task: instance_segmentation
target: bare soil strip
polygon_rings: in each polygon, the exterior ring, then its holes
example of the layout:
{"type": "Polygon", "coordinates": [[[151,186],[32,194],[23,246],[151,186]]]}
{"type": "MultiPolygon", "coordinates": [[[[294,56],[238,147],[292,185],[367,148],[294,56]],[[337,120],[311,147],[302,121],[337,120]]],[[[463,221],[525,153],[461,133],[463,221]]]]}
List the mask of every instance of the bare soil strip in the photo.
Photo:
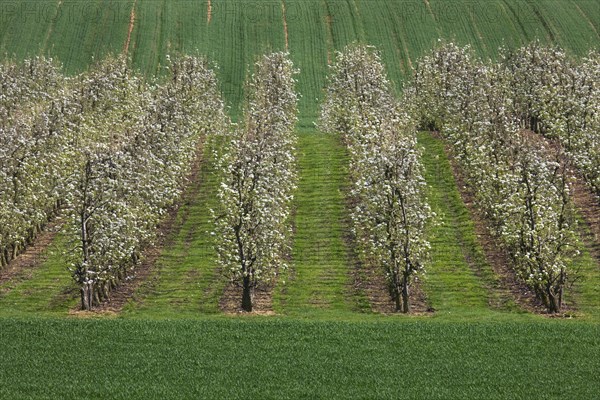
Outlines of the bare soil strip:
{"type": "MultiPolygon", "coordinates": [[[[16,283],[28,279],[33,271],[41,266],[47,258],[46,250],[53,241],[56,235],[62,226],[63,220],[60,218],[54,218],[36,238],[33,244],[27,247],[25,251],[12,260],[4,269],[0,270],[0,285],[7,284],[12,287],[16,283]]],[[[5,293],[11,289],[5,287],[3,291],[5,293]]]]}
{"type": "Polygon", "coordinates": [[[475,231],[478,241],[482,247],[487,262],[492,268],[494,272],[499,278],[503,290],[509,292],[516,304],[520,307],[531,312],[541,314],[545,314],[545,309],[528,286],[517,278],[515,271],[510,267],[511,262],[508,255],[502,248],[496,239],[491,233],[485,217],[481,211],[477,207],[475,201],[475,194],[468,188],[463,172],[457,163],[454,156],[450,145],[446,144],[445,152],[451,164],[453,174],[461,197],[470,215],[474,225],[475,231]]]}
{"type": "Polygon", "coordinates": [[[289,47],[288,33],[288,29],[286,13],[285,1],[282,1],[282,7],[283,25],[284,29],[285,45],[285,50],[288,51],[289,47]]]}
{"type": "Polygon", "coordinates": [[[124,51],[123,49],[124,54],[128,54],[129,46],[130,46],[131,36],[134,28],[136,16],[135,11],[137,0],[134,0],[134,2],[131,10],[127,38],[124,47],[124,51]]]}
{"type": "Polygon", "coordinates": [[[273,290],[272,286],[261,289],[255,290],[254,296],[253,309],[252,313],[244,312],[241,308],[242,288],[234,283],[230,283],[225,288],[222,296],[219,301],[219,309],[226,314],[249,314],[270,315],[274,315],[272,299],[273,290]]]}
{"type": "MultiPolygon", "coordinates": [[[[163,249],[171,243],[173,239],[172,234],[176,227],[176,223],[180,205],[188,203],[197,196],[201,185],[193,185],[189,184],[185,190],[177,206],[171,208],[164,219],[158,227],[158,233],[156,243],[144,251],[141,264],[136,267],[135,272],[135,276],[130,280],[122,282],[119,286],[110,293],[110,298],[94,310],[93,313],[119,313],[140,286],[151,276],[154,271],[156,262],[162,254],[163,249]]],[[[203,140],[198,145],[196,152],[196,158],[186,182],[195,182],[199,179],[201,167],[203,163],[203,140]]]]}

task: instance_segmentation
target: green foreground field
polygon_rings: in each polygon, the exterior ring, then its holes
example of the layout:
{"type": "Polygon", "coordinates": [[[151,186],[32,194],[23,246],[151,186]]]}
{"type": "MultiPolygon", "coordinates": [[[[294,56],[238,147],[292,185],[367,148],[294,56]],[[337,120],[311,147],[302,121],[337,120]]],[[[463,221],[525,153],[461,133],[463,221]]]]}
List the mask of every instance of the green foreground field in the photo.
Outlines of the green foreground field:
{"type": "Polygon", "coordinates": [[[450,323],[390,320],[374,322],[304,322],[289,320],[208,319],[203,321],[61,320],[2,320],[0,355],[0,398],[96,399],[233,398],[261,399],[372,398],[405,399],[597,399],[597,375],[600,368],[598,325],[544,321],[528,323],[450,323]]]}
{"type": "Polygon", "coordinates": [[[495,57],[498,45],[518,46],[536,38],[545,43],[555,43],[580,56],[600,42],[600,3],[596,0],[338,0],[232,1],[150,0],[38,1],[0,3],[0,57],[17,59],[40,54],[58,57],[70,74],[82,71],[97,57],[127,51],[135,67],[148,76],[159,74],[167,53],[203,53],[218,65],[222,89],[233,117],[237,117],[244,80],[254,59],[262,52],[287,49],[300,71],[298,89],[302,95],[298,132],[299,188],[294,205],[295,236],[290,269],[273,290],[272,316],[223,315],[219,303],[225,284],[215,265],[209,221],[217,186],[215,172],[207,156],[198,180],[189,185],[197,195],[181,206],[173,230],[151,273],[120,312],[87,316],[76,313],[77,291],[59,254],[63,246],[60,233],[40,257],[40,263],[0,283],[0,398],[413,398],[434,399],[555,398],[594,399],[600,390],[600,267],[584,248],[576,263],[583,276],[566,299],[577,307],[573,318],[551,319],[525,311],[514,302],[484,258],[470,215],[461,198],[441,141],[426,133],[419,134],[431,205],[442,223],[432,231],[432,261],[422,288],[434,313],[417,316],[382,315],[372,312],[367,293],[356,283],[367,274],[357,265],[348,232],[349,225],[344,196],[347,185],[346,152],[336,136],[321,134],[314,127],[328,66],[336,50],[355,40],[378,46],[395,87],[399,90],[419,57],[441,37],[472,45],[481,56],[495,57]]]}

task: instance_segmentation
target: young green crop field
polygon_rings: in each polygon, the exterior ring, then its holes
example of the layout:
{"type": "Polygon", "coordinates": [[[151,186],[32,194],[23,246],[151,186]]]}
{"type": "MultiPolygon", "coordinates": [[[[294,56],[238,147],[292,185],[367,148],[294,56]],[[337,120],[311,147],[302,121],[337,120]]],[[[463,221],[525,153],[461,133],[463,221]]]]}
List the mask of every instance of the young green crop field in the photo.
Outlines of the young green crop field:
{"type": "Polygon", "coordinates": [[[394,320],[344,322],[241,318],[167,321],[133,320],[3,320],[1,335],[0,397],[7,399],[21,398],[76,399],[220,398],[293,399],[301,398],[484,399],[561,398],[592,399],[597,397],[597,373],[600,368],[598,326],[576,322],[538,321],[452,322],[407,320],[400,323],[394,320]]]}
{"type": "Polygon", "coordinates": [[[593,399],[600,390],[600,267],[583,244],[575,263],[581,277],[567,293],[567,303],[576,307],[569,318],[550,318],[528,312],[514,301],[486,260],[467,207],[463,203],[442,141],[425,132],[419,135],[429,199],[439,223],[431,233],[432,253],[422,290],[433,312],[416,316],[386,315],[373,312],[367,292],[355,282],[367,273],[359,266],[348,234],[350,225],[345,195],[348,184],[347,153],[339,138],[319,132],[314,126],[328,69],[335,51],[356,40],[379,47],[389,76],[399,91],[419,57],[443,38],[470,45],[484,57],[494,57],[499,46],[517,47],[537,38],[544,43],[556,43],[576,55],[584,55],[600,41],[600,3],[596,0],[369,0],[200,1],[182,0],[44,0],[0,3],[0,57],[20,59],[41,54],[58,58],[69,73],[77,73],[108,53],[127,52],[134,66],[148,76],[160,75],[168,53],[201,53],[218,65],[221,88],[234,120],[238,117],[244,82],[256,57],[265,52],[288,49],[299,72],[297,89],[301,93],[298,144],[299,187],[294,200],[294,234],[289,269],[280,277],[272,292],[272,312],[267,315],[232,315],[221,312],[220,302],[226,283],[216,264],[211,234],[210,209],[216,205],[217,182],[208,147],[197,180],[189,184],[194,196],[180,206],[172,229],[148,277],[136,289],[122,310],[88,316],[77,312],[77,290],[62,259],[63,242],[60,232],[39,257],[37,264],[0,283],[0,398],[411,398],[434,399],[556,398],[593,399]]]}

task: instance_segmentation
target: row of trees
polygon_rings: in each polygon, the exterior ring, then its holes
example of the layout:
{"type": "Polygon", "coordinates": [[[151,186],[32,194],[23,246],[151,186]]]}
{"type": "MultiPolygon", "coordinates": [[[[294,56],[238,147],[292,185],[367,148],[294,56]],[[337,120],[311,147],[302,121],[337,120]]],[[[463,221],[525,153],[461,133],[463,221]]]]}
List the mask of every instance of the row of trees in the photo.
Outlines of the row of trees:
{"type": "Polygon", "coordinates": [[[0,267],[4,266],[20,253],[31,242],[58,208],[64,193],[64,184],[71,165],[68,152],[72,138],[60,133],[68,122],[64,115],[71,95],[73,82],[63,76],[59,66],[49,59],[35,58],[19,64],[8,62],[0,65],[0,267]]]}
{"type": "Polygon", "coordinates": [[[37,103],[46,100],[51,100],[64,86],[65,78],[61,72],[61,67],[51,59],[38,57],[31,59],[27,59],[19,63],[7,61],[0,64],[0,127],[10,127],[14,116],[30,107],[32,102],[37,103]]]}
{"type": "Polygon", "coordinates": [[[28,245],[36,235],[61,206],[66,206],[72,191],[72,187],[84,165],[86,155],[102,147],[109,148],[118,146],[135,126],[139,126],[143,118],[145,88],[141,80],[130,72],[125,59],[110,58],[99,63],[86,73],[70,78],[64,76],[60,68],[50,60],[37,58],[18,65],[8,64],[4,66],[3,84],[7,89],[2,100],[2,125],[0,129],[0,176],[2,184],[0,188],[0,248],[2,252],[2,263],[6,264],[28,245]]]}
{"type": "Polygon", "coordinates": [[[210,132],[225,129],[225,115],[215,75],[204,60],[186,56],[169,63],[169,77],[164,83],[150,84],[133,72],[124,58],[107,58],[79,76],[67,79],[50,60],[37,59],[3,68],[14,78],[2,81],[11,88],[1,100],[4,118],[1,126],[0,175],[1,179],[0,244],[3,265],[8,263],[35,235],[60,207],[66,209],[67,221],[65,230],[70,244],[67,254],[74,280],[81,286],[82,307],[89,310],[108,296],[111,289],[127,276],[139,261],[141,252],[154,238],[156,225],[165,211],[179,195],[199,143],[210,132]]]}
{"type": "Polygon", "coordinates": [[[286,258],[289,254],[291,200],[297,182],[295,151],[296,138],[294,132],[297,115],[298,96],[294,89],[296,71],[287,53],[278,52],[261,57],[254,65],[254,73],[247,83],[242,122],[224,137],[225,146],[218,154],[217,166],[223,172],[218,197],[221,205],[214,211],[216,243],[219,265],[233,283],[242,288],[242,310],[253,311],[255,290],[269,285],[281,270],[286,267],[286,258]]]}
{"type": "MultiPolygon", "coordinates": [[[[3,267],[23,249],[60,208],[66,208],[70,269],[81,290],[83,309],[89,309],[100,303],[138,264],[143,249],[154,240],[155,228],[168,207],[177,200],[197,150],[209,133],[218,137],[217,164],[222,174],[219,192],[220,206],[213,212],[218,263],[234,283],[242,287],[242,309],[252,311],[255,289],[268,285],[286,264],[290,238],[290,203],[297,183],[294,128],[297,118],[296,71],[286,52],[261,56],[247,85],[241,124],[229,125],[214,73],[203,59],[185,56],[168,63],[168,79],[161,83],[148,83],[129,68],[126,58],[107,58],[77,77],[66,77],[53,61],[40,58],[0,66],[0,261],[3,267]]],[[[550,312],[559,312],[570,273],[569,264],[576,252],[575,222],[565,158],[574,162],[597,191],[600,172],[598,130],[600,126],[600,57],[594,52],[579,62],[572,61],[561,50],[533,44],[513,52],[503,50],[498,63],[479,61],[470,50],[447,43],[420,60],[412,87],[408,87],[401,102],[395,98],[378,53],[372,47],[353,45],[338,53],[331,69],[319,124],[323,131],[342,135],[350,155],[352,218],[360,260],[384,269],[398,311],[410,312],[410,287],[423,271],[429,247],[425,232],[433,215],[428,204],[416,138],[416,124],[440,130],[451,142],[493,230],[511,256],[516,273],[528,283],[550,312]],[[559,139],[568,153],[555,158],[524,129],[530,129],[559,139]]]]}
{"type": "MultiPolygon", "coordinates": [[[[214,134],[225,129],[226,121],[223,104],[218,89],[216,76],[204,60],[186,55],[168,64],[168,81],[150,88],[133,76],[127,76],[122,83],[137,90],[130,91],[136,110],[119,109],[121,121],[110,121],[109,113],[103,112],[89,129],[97,129],[108,121],[112,133],[119,139],[89,147],[84,151],[82,167],[77,170],[68,188],[69,221],[67,232],[73,249],[70,253],[72,276],[81,287],[82,309],[91,309],[109,296],[111,290],[127,277],[139,262],[142,252],[155,238],[157,226],[166,211],[179,197],[199,148],[208,134],[214,134]],[[130,124],[122,122],[130,116],[134,117],[130,124]]],[[[112,104],[123,104],[123,100],[112,104]]]]}
{"type": "Polygon", "coordinates": [[[402,103],[395,99],[379,55],[371,46],[351,45],[336,55],[336,60],[331,67],[320,122],[321,129],[326,132],[341,134],[349,150],[351,178],[353,183],[350,194],[353,205],[352,214],[353,228],[357,241],[359,258],[364,262],[384,270],[397,311],[410,312],[410,288],[416,277],[426,272],[424,268],[429,246],[425,233],[427,225],[433,215],[427,202],[419,152],[416,145],[416,123],[411,117],[411,107],[406,100],[402,103]]]}
{"type": "Polygon", "coordinates": [[[460,48],[451,43],[439,47],[420,60],[410,92],[415,99],[423,125],[441,131],[453,145],[458,159],[467,175],[467,179],[476,194],[478,205],[489,219],[491,228],[510,255],[516,273],[528,284],[551,313],[560,311],[563,301],[564,288],[570,277],[570,262],[576,254],[576,224],[570,194],[570,182],[566,164],[560,163],[561,155],[553,159],[550,152],[534,136],[523,131],[524,123],[537,124],[539,120],[523,110],[532,105],[526,105],[518,81],[523,79],[504,63],[485,63],[475,58],[468,47],[460,48]]]}
{"type": "Polygon", "coordinates": [[[558,140],[574,164],[581,172],[596,194],[600,197],[600,110],[600,53],[593,51],[581,59],[575,59],[558,47],[544,47],[538,41],[514,51],[503,50],[500,62],[501,67],[505,69],[511,83],[514,106],[522,127],[558,140]]]}

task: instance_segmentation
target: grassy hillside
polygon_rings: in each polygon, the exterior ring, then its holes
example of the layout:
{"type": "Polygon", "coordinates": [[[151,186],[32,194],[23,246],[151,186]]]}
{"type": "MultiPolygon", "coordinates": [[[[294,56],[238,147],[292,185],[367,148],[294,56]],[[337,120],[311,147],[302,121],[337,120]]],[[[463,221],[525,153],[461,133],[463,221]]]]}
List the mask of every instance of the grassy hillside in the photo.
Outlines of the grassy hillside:
{"type": "MultiPolygon", "coordinates": [[[[95,58],[110,53],[127,52],[135,67],[148,75],[160,75],[168,53],[187,52],[205,54],[218,65],[222,90],[235,118],[243,93],[243,82],[254,59],[263,52],[288,49],[300,71],[298,88],[301,93],[299,147],[301,179],[296,208],[296,233],[292,257],[295,268],[289,273],[289,285],[274,292],[275,307],[282,313],[302,310],[306,303],[328,305],[341,310],[357,310],[365,300],[360,293],[352,289],[352,249],[346,237],[348,231],[343,192],[346,178],[344,152],[335,138],[319,135],[312,125],[316,118],[329,63],[337,50],[354,40],[374,44],[381,50],[391,78],[399,88],[420,56],[442,38],[470,44],[483,56],[493,57],[500,45],[517,46],[536,38],[546,43],[557,43],[577,55],[585,54],[599,39],[600,6],[596,0],[478,1],[410,0],[276,0],[254,1],[230,0],[195,1],[181,0],[78,1],[43,0],[4,4],[0,10],[0,55],[18,58],[40,54],[57,57],[71,74],[83,70],[95,58]]],[[[438,307],[442,304],[476,304],[499,294],[487,293],[485,287],[494,287],[493,276],[475,276],[473,261],[478,250],[451,176],[442,176],[436,163],[440,156],[435,144],[423,138],[426,151],[432,200],[443,217],[444,224],[434,232],[433,276],[425,285],[432,293],[431,301],[438,307]],[[443,296],[443,290],[458,292],[452,285],[467,280],[473,300],[443,296]]],[[[206,311],[216,311],[218,271],[214,270],[210,238],[204,238],[209,229],[208,211],[216,189],[209,165],[205,165],[200,182],[196,182],[198,197],[180,211],[178,231],[158,263],[161,267],[153,278],[152,289],[144,287],[140,296],[155,296],[154,302],[169,307],[184,301],[179,298],[193,287],[199,299],[210,299],[212,306],[199,306],[206,311]]],[[[52,269],[38,268],[0,292],[0,301],[30,304],[20,299],[25,295],[50,297],[72,290],[67,280],[57,280],[63,271],[58,255],[53,253],[43,265],[52,269]]],[[[594,264],[588,256],[583,269],[593,277],[594,264]]],[[[592,285],[581,293],[594,294],[592,285]]]]}
{"type": "Polygon", "coordinates": [[[211,236],[210,209],[216,203],[217,177],[207,149],[201,171],[188,190],[193,194],[182,204],[155,265],[117,317],[110,313],[82,320],[76,312],[77,291],[61,258],[61,234],[40,255],[39,263],[0,282],[0,398],[429,398],[593,398],[597,390],[600,314],[600,267],[585,250],[575,264],[585,279],[578,282],[567,300],[579,306],[575,319],[551,320],[519,309],[486,262],[469,213],[461,198],[442,141],[424,133],[419,136],[431,204],[441,224],[432,232],[432,260],[422,289],[435,313],[423,316],[387,316],[371,312],[370,300],[359,281],[363,275],[352,248],[344,192],[347,185],[347,155],[338,138],[318,132],[313,126],[327,71],[335,50],[357,40],[378,46],[397,89],[419,57],[441,37],[472,45],[481,55],[493,57],[499,45],[518,46],[535,38],[556,43],[581,56],[600,41],[600,1],[590,0],[203,0],[43,0],[0,3],[0,58],[20,58],[40,54],[57,57],[71,74],[83,70],[95,57],[127,51],[135,66],[148,75],[159,75],[167,53],[198,51],[218,64],[222,90],[235,118],[243,95],[242,84],[256,55],[267,51],[288,49],[300,73],[298,88],[302,95],[298,133],[299,189],[294,202],[294,239],[289,270],[281,277],[272,293],[273,316],[234,317],[221,313],[220,302],[226,285],[216,265],[211,236]]]}
{"type": "Polygon", "coordinates": [[[463,44],[469,43],[483,56],[493,56],[499,45],[516,46],[537,38],[545,42],[555,42],[576,54],[584,54],[599,39],[600,6],[596,0],[489,0],[483,1],[461,0],[284,0],[212,0],[209,11],[208,1],[174,0],[96,0],[87,2],[54,0],[3,3],[0,9],[0,54],[20,58],[37,54],[52,55],[61,60],[70,72],[82,71],[94,57],[100,57],[109,52],[118,53],[127,50],[135,66],[149,74],[158,73],[167,53],[198,51],[207,55],[220,66],[224,92],[234,108],[239,102],[247,66],[259,52],[289,48],[294,61],[302,70],[299,89],[303,95],[302,114],[307,117],[315,115],[317,98],[323,86],[327,62],[334,50],[356,40],[374,44],[381,49],[393,80],[398,84],[410,71],[411,65],[441,37],[453,39],[463,44]]]}
{"type": "MultiPolygon", "coordinates": [[[[344,149],[335,137],[322,134],[313,129],[329,63],[337,50],[354,40],[374,44],[381,50],[390,76],[399,89],[420,55],[431,48],[440,37],[471,44],[481,55],[493,57],[500,45],[517,46],[536,38],[547,43],[557,43],[576,54],[585,54],[599,39],[600,4],[596,0],[479,1],[415,0],[304,0],[260,1],[222,0],[203,1],[171,0],[85,1],[44,0],[5,4],[0,9],[0,55],[19,58],[40,54],[57,57],[71,74],[84,69],[95,58],[110,53],[127,52],[135,66],[148,75],[159,75],[167,53],[196,52],[206,55],[218,65],[222,89],[235,118],[243,92],[243,83],[253,59],[265,51],[288,49],[300,71],[298,88],[301,94],[298,154],[300,173],[300,186],[295,204],[295,230],[291,270],[282,276],[273,294],[273,307],[279,315],[302,315],[329,310],[332,314],[370,310],[366,294],[356,287],[358,272],[348,235],[349,229],[344,201],[346,178],[344,149]]],[[[506,293],[496,290],[498,282],[484,261],[467,212],[461,200],[440,143],[424,135],[420,139],[424,149],[431,203],[440,216],[441,225],[432,233],[433,251],[429,277],[424,285],[429,305],[443,313],[454,309],[487,312],[491,303],[512,307],[506,293]]],[[[150,278],[136,292],[132,302],[125,307],[126,314],[218,312],[224,283],[215,266],[210,231],[209,210],[215,202],[216,178],[207,156],[199,180],[192,183],[195,197],[182,206],[173,232],[150,278]]],[[[76,293],[60,260],[60,236],[46,252],[45,263],[0,285],[0,305],[4,305],[0,313],[17,314],[22,311],[64,311],[76,293]]],[[[575,292],[586,314],[595,313],[598,267],[585,252],[578,265],[588,279],[575,292]]]]}

